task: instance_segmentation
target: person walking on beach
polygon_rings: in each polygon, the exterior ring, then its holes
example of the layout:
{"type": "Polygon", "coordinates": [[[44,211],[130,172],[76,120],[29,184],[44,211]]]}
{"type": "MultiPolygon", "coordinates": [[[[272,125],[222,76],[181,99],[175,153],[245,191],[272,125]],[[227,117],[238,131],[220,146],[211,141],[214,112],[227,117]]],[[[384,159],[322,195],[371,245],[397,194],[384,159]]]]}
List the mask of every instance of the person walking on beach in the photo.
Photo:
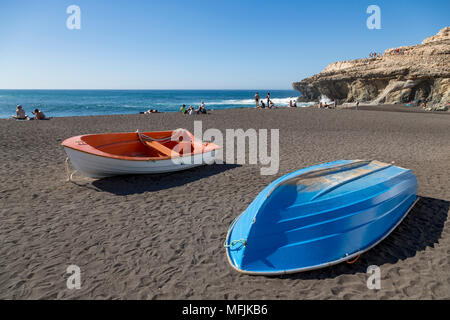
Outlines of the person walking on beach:
{"type": "Polygon", "coordinates": [[[260,107],[259,106],[260,97],[258,92],[257,91],[254,98],[255,100],[256,108],[260,107]]]}
{"type": "Polygon", "coordinates": [[[359,101],[356,101],[356,110],[358,110],[359,106],[359,101]]]}

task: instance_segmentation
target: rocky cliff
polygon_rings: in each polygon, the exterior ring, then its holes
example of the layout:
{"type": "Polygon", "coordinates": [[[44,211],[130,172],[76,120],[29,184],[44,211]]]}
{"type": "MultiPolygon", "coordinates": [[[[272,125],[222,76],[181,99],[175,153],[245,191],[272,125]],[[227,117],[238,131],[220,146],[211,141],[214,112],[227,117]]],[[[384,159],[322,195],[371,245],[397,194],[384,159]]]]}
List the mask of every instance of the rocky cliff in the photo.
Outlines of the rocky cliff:
{"type": "Polygon", "coordinates": [[[424,40],[422,44],[409,47],[401,47],[386,50],[383,55],[375,58],[367,58],[333,63],[328,66],[320,73],[304,80],[293,83],[293,88],[301,92],[300,101],[317,101],[324,95],[333,100],[337,99],[341,102],[352,102],[359,101],[374,104],[385,104],[406,103],[414,100],[427,102],[427,106],[438,107],[445,107],[450,100],[450,27],[446,27],[437,34],[424,40]]]}

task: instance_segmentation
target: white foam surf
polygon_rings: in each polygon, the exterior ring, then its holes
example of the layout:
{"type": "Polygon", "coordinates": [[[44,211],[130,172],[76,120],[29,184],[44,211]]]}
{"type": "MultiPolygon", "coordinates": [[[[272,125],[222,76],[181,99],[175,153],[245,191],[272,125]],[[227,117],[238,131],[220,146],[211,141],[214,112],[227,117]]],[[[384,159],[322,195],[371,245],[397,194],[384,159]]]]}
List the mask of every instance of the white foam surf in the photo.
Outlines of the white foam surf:
{"type": "MultiPolygon", "coordinates": [[[[226,99],[228,100],[212,101],[205,101],[206,104],[211,106],[218,105],[216,106],[223,105],[234,105],[251,106],[255,106],[255,100],[253,99],[226,99]]],[[[271,98],[271,100],[275,105],[276,106],[289,106],[290,101],[294,102],[297,101],[297,97],[289,97],[285,98],[271,98]]],[[[297,106],[301,107],[308,106],[309,106],[315,103],[313,102],[310,102],[306,103],[297,103],[297,106]]],[[[266,98],[260,99],[266,103],[266,98]]]]}

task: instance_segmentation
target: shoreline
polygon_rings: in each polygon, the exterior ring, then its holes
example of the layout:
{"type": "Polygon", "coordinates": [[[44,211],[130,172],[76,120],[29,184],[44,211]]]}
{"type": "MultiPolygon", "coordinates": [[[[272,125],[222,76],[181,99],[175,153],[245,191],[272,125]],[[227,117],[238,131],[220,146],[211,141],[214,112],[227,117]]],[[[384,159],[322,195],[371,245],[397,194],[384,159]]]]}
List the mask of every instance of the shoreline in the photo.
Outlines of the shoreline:
{"type": "MultiPolygon", "coordinates": [[[[450,114],[450,109],[447,111],[428,111],[424,110],[420,107],[408,107],[404,104],[382,104],[378,105],[360,104],[359,109],[361,111],[380,111],[387,112],[410,113],[439,114],[450,114]]],[[[207,109],[209,114],[221,112],[227,112],[230,110],[243,110],[247,109],[251,110],[274,111],[281,109],[287,109],[291,110],[300,109],[318,109],[317,105],[310,105],[312,106],[307,106],[292,108],[287,106],[283,106],[272,109],[264,108],[266,109],[258,109],[254,107],[238,107],[223,109],[207,109]]],[[[57,119],[87,117],[102,117],[117,116],[138,115],[147,116],[150,114],[132,113],[122,113],[120,114],[87,115],[58,116],[51,116],[45,120],[57,119]]],[[[322,109],[325,110],[355,110],[356,106],[346,105],[338,105],[336,109],[322,109]]],[[[154,114],[180,114],[180,111],[164,111],[162,112],[152,113],[154,114]]],[[[0,121],[9,120],[16,120],[11,118],[0,118],[0,121]]],[[[194,116],[206,116],[204,115],[199,115],[195,114],[194,116]]],[[[22,121],[29,121],[27,120],[19,120],[22,121]]],[[[191,116],[186,114],[185,116],[191,116]]]]}

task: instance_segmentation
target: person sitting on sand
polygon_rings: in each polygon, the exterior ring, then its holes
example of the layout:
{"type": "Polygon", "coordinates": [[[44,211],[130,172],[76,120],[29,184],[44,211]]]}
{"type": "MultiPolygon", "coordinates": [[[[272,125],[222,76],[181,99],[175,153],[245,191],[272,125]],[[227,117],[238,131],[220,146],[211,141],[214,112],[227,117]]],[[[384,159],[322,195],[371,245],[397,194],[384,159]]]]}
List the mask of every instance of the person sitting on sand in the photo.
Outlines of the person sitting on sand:
{"type": "Polygon", "coordinates": [[[187,113],[185,104],[184,103],[180,109],[180,111],[182,114],[186,114],[187,113]]]}
{"type": "Polygon", "coordinates": [[[186,112],[190,115],[193,115],[194,113],[194,109],[191,105],[188,109],[188,112],[186,112]]]}
{"type": "Polygon", "coordinates": [[[159,113],[157,109],[149,109],[149,110],[145,112],[145,114],[158,113],[159,113]]]}
{"type": "Polygon", "coordinates": [[[21,105],[18,105],[16,109],[16,113],[15,117],[13,114],[12,118],[19,120],[23,120],[28,119],[28,116],[26,115],[24,110],[21,105]]]}
{"type": "Polygon", "coordinates": [[[256,108],[263,108],[261,109],[266,108],[266,106],[263,100],[261,100],[260,102],[261,104],[256,108]]]}
{"type": "Polygon", "coordinates": [[[297,103],[295,100],[293,103],[293,107],[296,108],[297,107],[297,103]]]}
{"type": "Polygon", "coordinates": [[[293,102],[291,99],[289,102],[289,107],[293,107],[293,102]]]}
{"type": "Polygon", "coordinates": [[[205,109],[204,104],[200,105],[196,111],[197,114],[205,114],[207,113],[206,111],[206,107],[205,109]]]}
{"type": "Polygon", "coordinates": [[[34,115],[34,119],[37,120],[45,120],[46,117],[44,113],[38,109],[35,109],[33,113],[34,115]]]}
{"type": "Polygon", "coordinates": [[[277,108],[274,103],[270,100],[269,101],[269,107],[268,108],[270,109],[277,108]]]}

